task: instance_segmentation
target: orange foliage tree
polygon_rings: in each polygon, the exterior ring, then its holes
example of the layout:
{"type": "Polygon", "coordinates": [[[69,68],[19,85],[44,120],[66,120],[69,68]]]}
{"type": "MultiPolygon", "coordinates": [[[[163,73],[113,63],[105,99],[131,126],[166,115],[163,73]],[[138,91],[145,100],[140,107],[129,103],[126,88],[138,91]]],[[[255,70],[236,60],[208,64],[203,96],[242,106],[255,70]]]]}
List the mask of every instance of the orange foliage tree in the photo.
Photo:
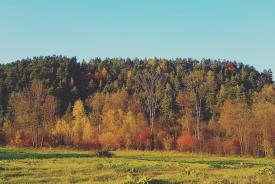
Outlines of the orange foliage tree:
{"type": "Polygon", "coordinates": [[[179,149],[182,150],[191,150],[194,144],[194,140],[192,135],[191,134],[191,133],[186,130],[184,130],[179,138],[178,137],[177,144],[179,149]]]}

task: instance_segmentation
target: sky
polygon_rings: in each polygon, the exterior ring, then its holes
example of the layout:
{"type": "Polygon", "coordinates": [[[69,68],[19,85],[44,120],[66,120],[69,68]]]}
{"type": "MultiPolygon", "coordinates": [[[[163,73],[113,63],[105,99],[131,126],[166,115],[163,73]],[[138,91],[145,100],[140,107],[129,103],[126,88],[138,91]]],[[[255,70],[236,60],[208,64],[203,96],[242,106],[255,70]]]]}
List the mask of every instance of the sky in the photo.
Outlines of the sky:
{"type": "Polygon", "coordinates": [[[132,58],[137,57],[143,58],[147,57],[174,58],[179,57],[199,59],[205,58],[218,59],[227,59],[255,66],[260,71],[271,68],[275,74],[275,0],[169,0],[0,0],[0,63],[5,63],[29,57],[45,55],[64,55],[69,57],[76,56],[79,61],[96,57],[128,57],[132,58]]]}

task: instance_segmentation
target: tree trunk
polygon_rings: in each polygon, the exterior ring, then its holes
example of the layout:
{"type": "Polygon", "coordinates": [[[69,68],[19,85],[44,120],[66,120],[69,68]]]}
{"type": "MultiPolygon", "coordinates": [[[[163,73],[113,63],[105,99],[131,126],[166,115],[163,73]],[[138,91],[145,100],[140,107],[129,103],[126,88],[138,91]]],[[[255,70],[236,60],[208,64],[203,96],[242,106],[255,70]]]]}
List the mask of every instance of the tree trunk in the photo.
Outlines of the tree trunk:
{"type": "Polygon", "coordinates": [[[39,138],[38,135],[38,126],[36,126],[35,129],[35,148],[39,147],[38,146],[39,139],[38,141],[39,138]]]}
{"type": "Polygon", "coordinates": [[[35,128],[33,126],[31,131],[32,133],[32,145],[34,149],[35,146],[35,129],[34,131],[35,128]]]}
{"type": "Polygon", "coordinates": [[[44,140],[44,136],[42,135],[41,139],[41,143],[40,146],[43,147],[44,140]]]}
{"type": "Polygon", "coordinates": [[[200,107],[201,102],[197,102],[201,100],[195,100],[197,101],[195,106],[196,108],[196,137],[199,141],[200,139],[200,120],[201,116],[200,107]]]}
{"type": "Polygon", "coordinates": [[[154,114],[152,111],[150,114],[150,120],[151,128],[150,132],[151,136],[150,134],[151,143],[150,146],[151,148],[149,149],[153,150],[154,148],[154,114]]]}

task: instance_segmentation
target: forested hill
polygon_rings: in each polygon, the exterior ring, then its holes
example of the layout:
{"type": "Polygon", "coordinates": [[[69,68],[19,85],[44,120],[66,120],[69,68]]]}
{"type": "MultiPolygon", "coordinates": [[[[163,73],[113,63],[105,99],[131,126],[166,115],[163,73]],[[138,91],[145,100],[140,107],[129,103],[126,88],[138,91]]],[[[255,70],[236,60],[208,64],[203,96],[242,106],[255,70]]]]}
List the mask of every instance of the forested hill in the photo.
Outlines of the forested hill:
{"type": "MultiPolygon", "coordinates": [[[[12,92],[19,91],[30,86],[33,80],[39,80],[43,82],[60,103],[59,112],[64,113],[69,105],[73,104],[75,100],[79,98],[83,100],[97,92],[110,93],[116,92],[120,90],[125,90],[131,95],[138,93],[139,89],[138,80],[137,76],[148,69],[161,70],[167,77],[167,85],[163,91],[171,90],[170,94],[174,101],[179,93],[186,88],[186,77],[194,71],[203,71],[204,77],[212,81],[213,86],[209,86],[215,92],[214,96],[210,96],[212,102],[218,103],[228,98],[233,99],[238,96],[242,96],[249,102],[254,91],[259,91],[266,84],[272,84],[272,74],[270,70],[262,72],[257,71],[253,66],[246,65],[239,63],[227,61],[205,60],[201,61],[190,59],[177,59],[173,60],[159,59],[150,59],[146,60],[138,59],[107,59],[103,60],[99,58],[93,59],[88,62],[77,62],[76,58],[69,58],[61,56],[48,56],[46,57],[35,57],[32,59],[26,59],[7,64],[0,65],[0,112],[7,112],[8,101],[9,97],[12,92]]],[[[172,104],[175,108],[177,104],[172,104]]],[[[207,115],[208,119],[211,116],[207,115]]]]}
{"type": "MultiPolygon", "coordinates": [[[[0,100],[1,126],[4,127],[4,122],[8,121],[16,125],[18,112],[14,104],[20,99],[18,94],[31,90],[34,83],[41,83],[49,95],[53,97],[56,104],[54,118],[62,118],[68,114],[74,117],[72,112],[74,105],[77,100],[84,104],[85,112],[93,125],[104,123],[104,109],[108,108],[133,113],[135,118],[138,114],[144,115],[144,120],[150,126],[151,135],[161,131],[170,138],[175,140],[171,143],[174,148],[180,133],[174,133],[180,130],[186,130],[199,140],[200,136],[205,138],[213,136],[226,136],[207,132],[203,132],[204,126],[208,126],[212,122],[220,122],[224,105],[234,101],[241,102],[251,109],[257,94],[263,93],[263,88],[274,90],[271,71],[258,72],[253,66],[229,61],[221,61],[206,59],[201,61],[190,59],[183,59],[179,58],[174,60],[158,59],[123,59],[119,58],[105,59],[96,58],[89,61],[77,62],[76,58],[71,58],[60,56],[49,56],[45,57],[36,57],[0,65],[0,100]],[[154,131],[152,125],[154,121],[154,131]]],[[[252,153],[252,150],[242,150],[252,153]]],[[[273,95],[270,100],[274,103],[273,95]]],[[[11,141],[6,138],[4,142],[11,141]]],[[[157,144],[157,139],[152,140],[157,144]]]]}

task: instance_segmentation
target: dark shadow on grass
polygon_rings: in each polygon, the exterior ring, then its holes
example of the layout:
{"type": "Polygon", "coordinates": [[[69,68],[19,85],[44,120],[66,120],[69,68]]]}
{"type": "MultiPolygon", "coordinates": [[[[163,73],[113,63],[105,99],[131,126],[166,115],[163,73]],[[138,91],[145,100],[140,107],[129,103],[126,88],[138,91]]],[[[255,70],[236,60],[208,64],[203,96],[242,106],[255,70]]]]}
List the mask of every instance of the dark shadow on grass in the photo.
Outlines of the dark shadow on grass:
{"type": "Polygon", "coordinates": [[[0,160],[7,160],[24,159],[40,159],[65,158],[88,158],[95,157],[95,154],[74,153],[39,153],[23,152],[5,151],[0,151],[0,160]]]}

